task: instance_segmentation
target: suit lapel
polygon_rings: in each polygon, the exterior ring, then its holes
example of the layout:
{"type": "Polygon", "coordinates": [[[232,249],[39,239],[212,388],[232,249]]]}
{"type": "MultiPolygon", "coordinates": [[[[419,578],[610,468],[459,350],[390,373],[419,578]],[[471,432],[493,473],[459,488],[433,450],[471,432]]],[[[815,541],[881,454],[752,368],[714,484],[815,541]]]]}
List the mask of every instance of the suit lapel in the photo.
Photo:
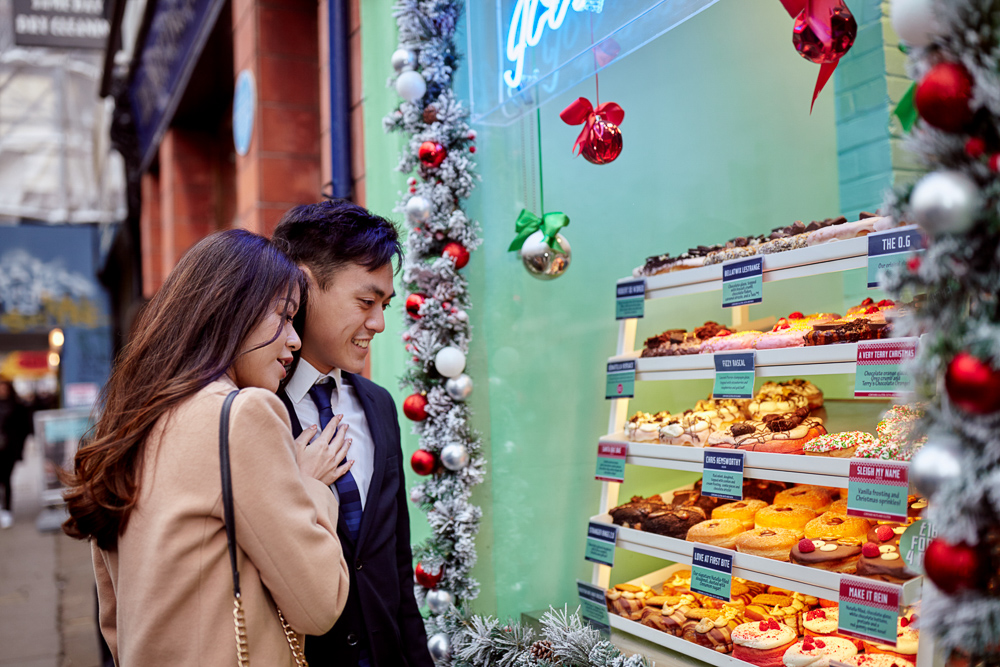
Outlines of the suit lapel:
{"type": "Polygon", "coordinates": [[[297,438],[301,434],[302,430],[301,426],[293,405],[285,390],[283,388],[278,391],[278,396],[285,406],[290,418],[293,438],[297,438]]]}
{"type": "Polygon", "coordinates": [[[371,434],[374,450],[374,462],[372,478],[366,496],[366,510],[363,514],[358,541],[359,545],[363,543],[371,529],[371,524],[377,520],[377,511],[368,511],[368,508],[374,508],[377,504],[377,499],[380,493],[386,465],[386,437],[384,431],[384,420],[376,409],[374,400],[365,387],[363,382],[358,381],[355,375],[342,371],[342,376],[348,379],[354,388],[365,414],[371,434]]]}

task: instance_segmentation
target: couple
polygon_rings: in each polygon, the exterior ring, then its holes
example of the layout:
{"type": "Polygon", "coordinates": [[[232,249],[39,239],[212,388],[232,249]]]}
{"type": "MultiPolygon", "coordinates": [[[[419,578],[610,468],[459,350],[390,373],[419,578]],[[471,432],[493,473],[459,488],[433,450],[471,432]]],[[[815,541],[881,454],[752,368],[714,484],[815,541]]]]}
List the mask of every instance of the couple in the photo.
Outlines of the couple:
{"type": "Polygon", "coordinates": [[[104,389],[102,415],[79,454],[66,498],[70,516],[63,529],[71,536],[91,540],[99,596],[101,630],[119,666],[237,664],[233,601],[234,581],[224,518],[220,455],[220,417],[226,397],[239,388],[228,419],[235,553],[251,665],[300,665],[294,654],[306,634],[305,653],[311,666],[431,667],[424,628],[415,600],[399,427],[394,404],[388,392],[360,376],[373,335],[384,330],[384,311],[393,295],[393,260],[403,257],[397,231],[391,223],[350,202],[332,201],[290,209],[276,228],[272,241],[240,229],[217,233],[200,242],[183,257],[143,312],[104,389]]]}

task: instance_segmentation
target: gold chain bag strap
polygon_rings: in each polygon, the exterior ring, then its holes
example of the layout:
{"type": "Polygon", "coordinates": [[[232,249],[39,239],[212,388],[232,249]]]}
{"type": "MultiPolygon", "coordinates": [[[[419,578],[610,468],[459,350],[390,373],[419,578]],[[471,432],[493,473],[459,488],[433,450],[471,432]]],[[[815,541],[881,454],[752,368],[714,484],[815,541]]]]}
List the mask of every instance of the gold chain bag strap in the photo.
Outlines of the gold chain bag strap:
{"type": "MultiPolygon", "coordinates": [[[[249,667],[250,662],[245,619],[241,596],[237,563],[233,497],[229,450],[229,417],[231,406],[240,390],[235,390],[226,397],[222,409],[220,421],[220,462],[224,519],[233,579],[234,605],[234,619],[237,657],[239,667],[249,667]]],[[[278,616],[297,667],[308,667],[304,652],[296,634],[287,623],[280,609],[277,609],[278,616]]]]}

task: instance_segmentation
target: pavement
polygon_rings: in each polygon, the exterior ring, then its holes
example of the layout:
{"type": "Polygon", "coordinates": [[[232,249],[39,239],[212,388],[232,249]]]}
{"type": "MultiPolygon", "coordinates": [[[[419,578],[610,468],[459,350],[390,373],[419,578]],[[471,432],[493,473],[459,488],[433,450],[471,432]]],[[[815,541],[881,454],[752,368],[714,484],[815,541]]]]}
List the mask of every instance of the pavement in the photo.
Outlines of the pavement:
{"type": "Polygon", "coordinates": [[[15,468],[12,482],[14,525],[9,529],[0,531],[0,667],[102,667],[95,613],[95,592],[89,545],[54,531],[40,531],[35,524],[53,526],[58,519],[53,510],[43,508],[41,501],[42,475],[42,457],[32,438],[26,444],[24,458],[15,468]]]}

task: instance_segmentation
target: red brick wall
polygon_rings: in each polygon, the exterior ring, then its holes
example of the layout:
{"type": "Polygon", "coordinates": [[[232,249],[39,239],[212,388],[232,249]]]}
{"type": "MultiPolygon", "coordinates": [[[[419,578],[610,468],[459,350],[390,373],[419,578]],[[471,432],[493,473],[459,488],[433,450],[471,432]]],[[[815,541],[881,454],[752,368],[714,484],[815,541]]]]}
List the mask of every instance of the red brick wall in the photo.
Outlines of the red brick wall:
{"type": "Polygon", "coordinates": [[[142,258],[142,274],[143,298],[150,299],[162,284],[164,276],[161,247],[162,241],[162,231],[160,215],[160,189],[158,173],[148,172],[141,177],[141,194],[142,200],[140,224],[140,243],[142,258]]]}

